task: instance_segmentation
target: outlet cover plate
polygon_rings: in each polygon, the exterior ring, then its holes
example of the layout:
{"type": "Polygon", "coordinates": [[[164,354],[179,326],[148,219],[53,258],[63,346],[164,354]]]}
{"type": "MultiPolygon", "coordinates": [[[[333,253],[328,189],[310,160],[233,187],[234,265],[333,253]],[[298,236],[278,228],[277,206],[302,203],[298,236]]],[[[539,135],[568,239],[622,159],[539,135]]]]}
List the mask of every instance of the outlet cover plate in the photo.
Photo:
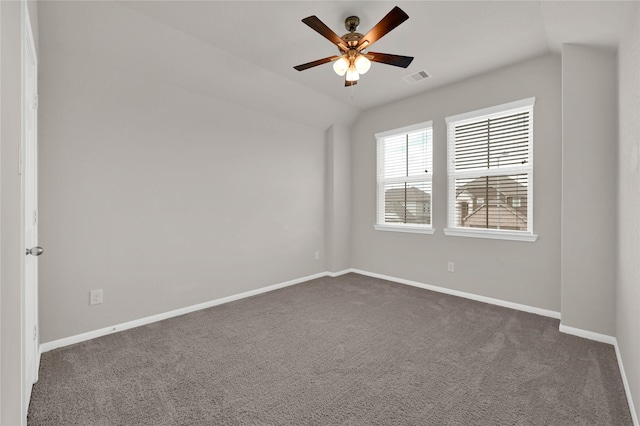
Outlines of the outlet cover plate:
{"type": "Polygon", "coordinates": [[[102,288],[97,290],[92,290],[90,293],[90,305],[102,304],[103,302],[103,292],[102,288]]]}

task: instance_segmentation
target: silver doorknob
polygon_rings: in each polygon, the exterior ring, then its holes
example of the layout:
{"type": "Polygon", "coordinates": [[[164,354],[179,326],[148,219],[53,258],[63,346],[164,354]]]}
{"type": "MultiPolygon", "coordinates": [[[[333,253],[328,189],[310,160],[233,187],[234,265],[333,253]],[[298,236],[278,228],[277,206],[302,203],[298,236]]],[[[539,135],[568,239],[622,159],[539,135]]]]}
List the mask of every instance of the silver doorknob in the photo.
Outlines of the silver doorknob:
{"type": "Polygon", "coordinates": [[[30,254],[34,256],[40,256],[44,251],[45,250],[41,247],[37,246],[26,250],[26,255],[28,255],[30,254]]]}

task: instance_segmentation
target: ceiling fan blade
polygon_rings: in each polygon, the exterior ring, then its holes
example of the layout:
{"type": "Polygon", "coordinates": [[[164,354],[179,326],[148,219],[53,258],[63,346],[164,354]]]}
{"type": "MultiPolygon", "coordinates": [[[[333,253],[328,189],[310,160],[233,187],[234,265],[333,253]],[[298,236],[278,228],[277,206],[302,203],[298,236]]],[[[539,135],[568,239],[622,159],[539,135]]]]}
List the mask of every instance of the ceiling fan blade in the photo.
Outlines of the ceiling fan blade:
{"type": "Polygon", "coordinates": [[[314,15],[303,19],[301,21],[337,46],[343,51],[347,51],[348,49],[341,38],[319,19],[314,15]]]}
{"type": "Polygon", "coordinates": [[[357,84],[357,81],[349,81],[345,79],[345,87],[348,87],[353,86],[357,84]]]}
{"type": "Polygon", "coordinates": [[[366,57],[372,61],[405,68],[407,68],[414,58],[413,57],[398,55],[382,53],[372,52],[367,52],[366,57]]]}
{"type": "Polygon", "coordinates": [[[331,62],[341,57],[339,56],[330,56],[332,57],[328,57],[307,63],[299,65],[294,67],[296,70],[301,71],[320,65],[331,62]]]}
{"type": "Polygon", "coordinates": [[[377,24],[363,37],[359,40],[358,46],[359,50],[372,44],[388,33],[409,18],[409,17],[403,10],[396,6],[377,24]]]}

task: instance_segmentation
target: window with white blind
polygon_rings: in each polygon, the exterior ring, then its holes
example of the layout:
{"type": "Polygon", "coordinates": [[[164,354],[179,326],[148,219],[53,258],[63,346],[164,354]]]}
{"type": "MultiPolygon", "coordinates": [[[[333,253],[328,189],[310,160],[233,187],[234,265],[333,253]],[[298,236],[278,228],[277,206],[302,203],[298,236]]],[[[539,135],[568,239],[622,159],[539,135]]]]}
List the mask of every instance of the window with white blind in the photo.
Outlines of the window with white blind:
{"type": "Polygon", "coordinates": [[[533,234],[533,163],[532,147],[533,141],[533,109],[535,97],[447,118],[448,137],[448,225],[445,235],[536,241],[537,236],[533,234]]]}
{"type": "Polygon", "coordinates": [[[431,234],[435,232],[432,227],[432,210],[431,206],[432,192],[432,121],[376,134],[377,146],[377,222],[374,228],[378,230],[425,233],[431,234]]]}

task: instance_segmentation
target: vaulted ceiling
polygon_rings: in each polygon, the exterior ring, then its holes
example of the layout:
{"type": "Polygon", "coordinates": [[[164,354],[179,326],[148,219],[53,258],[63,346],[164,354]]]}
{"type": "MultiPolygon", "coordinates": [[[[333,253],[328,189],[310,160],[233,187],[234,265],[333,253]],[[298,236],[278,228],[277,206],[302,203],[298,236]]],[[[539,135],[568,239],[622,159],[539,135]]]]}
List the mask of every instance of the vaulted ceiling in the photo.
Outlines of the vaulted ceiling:
{"type": "MultiPolygon", "coordinates": [[[[400,2],[360,1],[127,1],[117,4],[142,20],[164,26],[198,43],[201,57],[197,64],[203,70],[219,70],[195,73],[189,77],[203,92],[216,93],[262,109],[281,109],[280,114],[302,117],[301,121],[314,126],[322,126],[336,119],[336,114],[351,120],[360,111],[420,93],[516,62],[552,52],[560,52],[562,43],[580,43],[615,49],[619,40],[619,33],[629,22],[630,13],[638,1],[406,1],[400,2]],[[362,20],[358,31],[364,34],[397,4],[411,17],[375,44],[375,51],[414,56],[412,64],[406,69],[375,63],[354,88],[345,88],[343,78],[336,75],[328,63],[299,73],[292,66],[339,53],[336,47],[300,21],[307,16],[316,15],[338,35],[345,34],[344,19],[354,14],[362,20]],[[424,70],[431,77],[409,85],[402,77],[424,70]]],[[[50,20],[47,33],[64,33],[64,18],[45,2],[42,6],[42,21],[50,20]]],[[[85,20],[86,32],[92,31],[98,19],[107,19],[102,11],[92,18],[88,14],[92,6],[72,3],[68,10],[81,10],[75,18],[85,20]]],[[[110,22],[111,36],[117,38],[122,26],[110,22]]],[[[128,36],[132,43],[145,41],[132,31],[128,36]]],[[[123,49],[129,48],[124,37],[120,42],[123,49]]],[[[138,24],[140,32],[145,31],[145,25],[138,24]]],[[[91,35],[80,35],[90,42],[91,35]]]]}

